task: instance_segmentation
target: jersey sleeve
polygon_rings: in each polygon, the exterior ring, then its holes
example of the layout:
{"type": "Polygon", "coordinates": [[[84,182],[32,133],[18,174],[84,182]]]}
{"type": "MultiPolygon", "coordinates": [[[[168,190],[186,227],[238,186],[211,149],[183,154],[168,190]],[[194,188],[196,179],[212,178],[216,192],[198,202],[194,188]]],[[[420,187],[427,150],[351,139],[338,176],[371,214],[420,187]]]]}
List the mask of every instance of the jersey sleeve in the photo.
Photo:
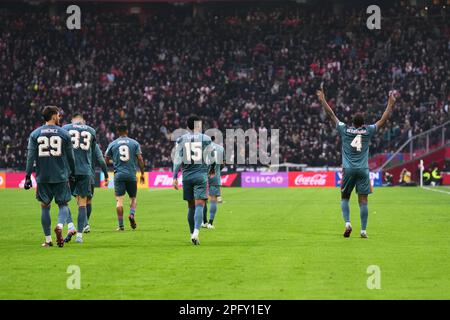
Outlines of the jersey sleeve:
{"type": "Polygon", "coordinates": [[[37,145],[36,141],[32,133],[29,138],[27,149],[28,150],[26,167],[26,171],[27,175],[31,175],[31,174],[33,170],[33,166],[36,159],[36,155],[37,145]]]}
{"type": "Polygon", "coordinates": [[[96,130],[92,128],[90,128],[91,130],[92,140],[93,146],[93,150],[95,150],[95,145],[97,145],[97,143],[96,130]]]}
{"type": "Polygon", "coordinates": [[[377,131],[377,129],[376,124],[371,124],[373,125],[369,125],[368,128],[369,136],[372,137],[377,131]]]}
{"type": "Polygon", "coordinates": [[[100,148],[98,144],[95,145],[94,153],[96,161],[98,162],[102,170],[106,177],[108,176],[107,170],[107,166],[104,158],[100,148]]]}
{"type": "Polygon", "coordinates": [[[74,155],[73,146],[70,135],[69,134],[66,130],[63,134],[64,138],[65,148],[66,157],[69,165],[70,170],[72,174],[75,174],[75,159],[74,155]]]}
{"type": "Polygon", "coordinates": [[[181,168],[183,157],[183,148],[182,141],[183,141],[182,137],[181,137],[177,139],[175,146],[175,151],[173,163],[173,178],[176,179],[181,168]]]}
{"type": "Polygon", "coordinates": [[[340,135],[342,135],[342,134],[345,130],[346,126],[345,123],[344,123],[340,121],[338,121],[336,125],[336,128],[340,135]]]}
{"type": "Polygon", "coordinates": [[[110,143],[108,146],[106,151],[105,154],[106,157],[112,158],[112,149],[113,143],[110,143]]]}
{"type": "Polygon", "coordinates": [[[139,143],[137,141],[136,144],[136,156],[141,155],[142,153],[141,147],[139,143]]]}
{"type": "Polygon", "coordinates": [[[29,138],[28,143],[27,150],[35,150],[37,149],[37,145],[36,140],[33,134],[31,134],[29,138]]]}

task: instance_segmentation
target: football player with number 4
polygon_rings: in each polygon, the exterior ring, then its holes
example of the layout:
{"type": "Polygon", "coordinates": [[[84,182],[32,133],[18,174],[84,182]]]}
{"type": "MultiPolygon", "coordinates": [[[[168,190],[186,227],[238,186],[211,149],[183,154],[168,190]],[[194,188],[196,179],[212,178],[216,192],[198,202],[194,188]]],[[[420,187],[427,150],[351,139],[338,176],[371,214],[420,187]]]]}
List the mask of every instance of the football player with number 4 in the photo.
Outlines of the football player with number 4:
{"type": "Polygon", "coordinates": [[[54,106],[46,106],[43,110],[42,114],[45,121],[45,125],[38,128],[31,133],[28,144],[28,151],[26,169],[26,175],[24,187],[27,190],[32,187],[31,175],[33,171],[33,166],[36,162],[35,168],[37,185],[36,197],[41,203],[41,222],[45,237],[45,241],[41,246],[46,247],[53,246],[51,235],[51,222],[50,211],[51,203],[54,198],[59,207],[58,221],[54,230],[57,240],[57,244],[60,248],[64,246],[64,239],[62,235],[62,230],[67,218],[69,212],[68,203],[71,198],[71,193],[68,180],[74,181],[75,164],[71,138],[68,132],[59,126],[60,120],[60,112],[58,107],[54,106]]]}
{"type": "Polygon", "coordinates": [[[117,231],[124,231],[123,216],[123,202],[125,194],[127,192],[130,199],[130,208],[129,221],[132,229],[136,229],[137,225],[135,219],[137,188],[137,181],[136,176],[137,164],[139,165],[141,174],[140,179],[141,184],[145,184],[144,170],[145,170],[143,157],[139,143],[135,140],[128,137],[128,127],[124,124],[120,124],[118,127],[119,138],[110,143],[105,154],[105,159],[108,164],[112,158],[114,170],[114,184],[116,200],[116,206],[118,221],[118,226],[117,231]]]}
{"type": "Polygon", "coordinates": [[[326,101],[323,90],[319,89],[316,94],[322,106],[341,137],[342,145],[342,152],[343,172],[341,188],[341,207],[345,225],[344,237],[348,238],[353,230],[350,221],[350,215],[349,200],[352,192],[355,187],[358,194],[358,200],[360,209],[361,225],[361,230],[360,234],[361,238],[367,238],[368,204],[368,196],[372,191],[370,180],[368,161],[369,153],[369,143],[374,134],[384,125],[390,116],[396,100],[396,91],[389,92],[387,107],[382,116],[375,124],[369,125],[365,125],[364,118],[361,113],[356,113],[353,117],[352,122],[352,126],[347,125],[339,121],[331,108],[326,101]]]}

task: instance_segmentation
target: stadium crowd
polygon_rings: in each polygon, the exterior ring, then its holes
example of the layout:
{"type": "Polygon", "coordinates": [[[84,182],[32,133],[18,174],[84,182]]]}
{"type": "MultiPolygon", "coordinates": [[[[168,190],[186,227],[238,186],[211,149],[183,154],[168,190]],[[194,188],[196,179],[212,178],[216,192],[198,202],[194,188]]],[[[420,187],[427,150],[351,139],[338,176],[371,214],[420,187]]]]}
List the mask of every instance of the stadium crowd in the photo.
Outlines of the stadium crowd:
{"type": "Polygon", "coordinates": [[[64,113],[63,122],[68,122],[72,113],[81,112],[96,130],[102,150],[115,138],[115,124],[125,120],[130,126],[130,135],[141,143],[147,168],[171,165],[171,132],[184,125],[184,121],[190,113],[197,113],[204,119],[205,127],[230,128],[280,129],[280,162],[304,163],[313,166],[340,166],[339,138],[316,100],[315,91],[322,82],[327,98],[341,121],[350,122],[352,113],[363,111],[369,124],[379,119],[385,107],[389,90],[395,89],[400,92],[395,111],[386,128],[376,136],[371,145],[371,154],[394,150],[409,137],[449,120],[450,25],[444,17],[426,18],[415,8],[392,9],[383,20],[381,30],[367,30],[365,11],[350,11],[340,16],[332,15],[318,8],[301,9],[289,5],[270,10],[253,10],[241,13],[204,14],[203,18],[177,12],[170,14],[152,14],[144,18],[134,15],[83,12],[82,30],[76,31],[66,30],[65,15],[51,17],[46,13],[0,11],[0,109],[1,115],[0,168],[24,169],[29,132],[42,123],[39,110],[45,105],[59,105],[64,113]]]}

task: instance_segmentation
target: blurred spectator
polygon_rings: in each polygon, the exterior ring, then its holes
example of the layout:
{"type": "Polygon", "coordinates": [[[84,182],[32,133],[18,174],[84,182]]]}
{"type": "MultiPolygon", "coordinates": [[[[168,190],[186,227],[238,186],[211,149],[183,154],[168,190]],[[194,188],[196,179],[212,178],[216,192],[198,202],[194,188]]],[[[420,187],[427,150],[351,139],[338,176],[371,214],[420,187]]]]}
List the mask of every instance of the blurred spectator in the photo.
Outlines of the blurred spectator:
{"type": "Polygon", "coordinates": [[[387,172],[385,172],[384,177],[383,187],[384,186],[392,186],[393,184],[393,175],[391,173],[387,172]]]}
{"type": "Polygon", "coordinates": [[[425,169],[424,168],[423,175],[423,185],[430,185],[431,181],[431,172],[425,169]]]}
{"type": "Polygon", "coordinates": [[[431,185],[433,186],[437,186],[442,185],[442,176],[439,169],[437,165],[434,165],[431,172],[431,185]]]}
{"type": "Polygon", "coordinates": [[[416,186],[417,184],[411,180],[411,172],[405,168],[401,171],[400,176],[399,185],[402,186],[416,186]]]}

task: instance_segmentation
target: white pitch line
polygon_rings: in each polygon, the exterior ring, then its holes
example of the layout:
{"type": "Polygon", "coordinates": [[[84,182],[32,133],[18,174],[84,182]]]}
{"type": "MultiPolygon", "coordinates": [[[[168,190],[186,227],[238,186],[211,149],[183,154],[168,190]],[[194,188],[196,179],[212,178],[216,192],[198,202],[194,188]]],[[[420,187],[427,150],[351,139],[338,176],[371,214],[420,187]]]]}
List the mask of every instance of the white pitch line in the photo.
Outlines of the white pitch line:
{"type": "Polygon", "coordinates": [[[434,189],[427,187],[422,187],[423,189],[436,192],[444,193],[450,195],[450,192],[445,191],[441,190],[434,189]]]}

